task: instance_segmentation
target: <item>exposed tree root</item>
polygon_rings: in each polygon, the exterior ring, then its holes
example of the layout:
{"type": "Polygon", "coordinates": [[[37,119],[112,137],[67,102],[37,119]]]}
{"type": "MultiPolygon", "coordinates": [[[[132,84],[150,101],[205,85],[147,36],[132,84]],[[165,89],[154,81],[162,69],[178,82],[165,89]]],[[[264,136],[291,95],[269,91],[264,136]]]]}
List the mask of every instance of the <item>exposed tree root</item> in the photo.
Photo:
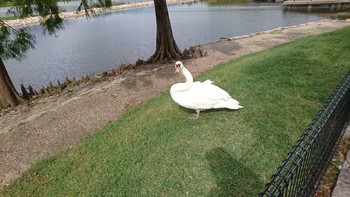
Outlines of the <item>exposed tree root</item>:
{"type": "Polygon", "coordinates": [[[207,51],[204,51],[202,48],[198,47],[190,47],[189,49],[185,49],[183,52],[183,59],[193,59],[191,58],[195,59],[200,58],[206,56],[207,56],[207,51]]]}

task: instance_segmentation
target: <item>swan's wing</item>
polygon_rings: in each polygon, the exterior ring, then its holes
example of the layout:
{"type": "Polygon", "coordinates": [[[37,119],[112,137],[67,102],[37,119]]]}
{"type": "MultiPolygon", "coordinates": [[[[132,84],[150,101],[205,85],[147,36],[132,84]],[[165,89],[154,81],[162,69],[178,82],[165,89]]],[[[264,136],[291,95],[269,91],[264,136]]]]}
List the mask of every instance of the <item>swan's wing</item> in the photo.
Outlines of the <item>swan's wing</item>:
{"type": "Polygon", "coordinates": [[[226,91],[215,85],[211,83],[214,83],[210,80],[208,80],[202,83],[200,82],[194,82],[194,83],[191,89],[192,91],[196,92],[196,93],[200,98],[205,99],[215,100],[219,100],[224,99],[222,100],[227,100],[232,97],[226,92],[226,91]]]}
{"type": "Polygon", "coordinates": [[[203,83],[199,82],[194,82],[192,87],[190,90],[188,96],[191,98],[188,98],[189,103],[187,104],[191,104],[194,106],[199,109],[205,109],[216,108],[227,107],[226,104],[222,105],[223,103],[228,102],[232,105],[237,105],[240,103],[232,98],[227,92],[219,87],[212,84],[212,81],[208,80],[204,82],[203,83]]]}
{"type": "Polygon", "coordinates": [[[191,88],[185,91],[179,91],[174,94],[170,94],[175,102],[184,107],[191,109],[197,109],[201,110],[213,108],[225,108],[236,109],[241,108],[238,101],[234,100],[226,91],[217,86],[213,85],[211,80],[207,80],[203,82],[194,82],[191,88]]]}

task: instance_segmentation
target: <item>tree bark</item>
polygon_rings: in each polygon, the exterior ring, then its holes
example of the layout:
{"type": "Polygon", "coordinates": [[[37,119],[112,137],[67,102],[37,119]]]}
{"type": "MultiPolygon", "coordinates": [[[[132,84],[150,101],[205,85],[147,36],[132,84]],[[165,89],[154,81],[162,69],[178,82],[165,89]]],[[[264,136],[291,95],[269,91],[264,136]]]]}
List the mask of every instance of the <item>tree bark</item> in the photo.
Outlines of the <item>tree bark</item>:
{"type": "Polygon", "coordinates": [[[9,106],[14,107],[20,104],[23,104],[27,102],[22,98],[20,97],[13,84],[8,74],[5,66],[1,58],[0,59],[0,108],[5,108],[9,106]]]}
{"type": "Polygon", "coordinates": [[[180,59],[182,56],[182,54],[177,45],[174,39],[170,22],[167,6],[166,0],[154,0],[156,20],[157,29],[156,40],[156,49],[154,53],[146,62],[149,63],[164,63],[170,60],[176,59],[180,59]]]}

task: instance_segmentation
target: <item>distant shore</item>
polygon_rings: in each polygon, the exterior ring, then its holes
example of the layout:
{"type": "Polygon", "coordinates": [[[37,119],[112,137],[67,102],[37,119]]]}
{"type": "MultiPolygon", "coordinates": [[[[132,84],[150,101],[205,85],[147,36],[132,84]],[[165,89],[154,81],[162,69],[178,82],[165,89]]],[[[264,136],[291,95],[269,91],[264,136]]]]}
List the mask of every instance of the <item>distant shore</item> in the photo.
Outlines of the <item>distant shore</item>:
{"type": "MultiPolygon", "coordinates": [[[[104,12],[109,13],[122,10],[134,9],[136,8],[149,7],[154,6],[154,2],[152,1],[149,1],[145,2],[131,3],[113,6],[104,10],[101,8],[91,8],[92,12],[98,15],[99,14],[103,14],[104,12]]],[[[43,20],[43,18],[39,16],[35,16],[37,17],[30,17],[22,19],[6,20],[5,23],[12,27],[23,27],[40,24],[43,20]]],[[[69,19],[83,17],[85,17],[85,11],[81,11],[79,12],[75,11],[72,11],[68,12],[64,12],[60,13],[60,15],[64,20],[69,19]]],[[[199,0],[166,0],[168,5],[169,4],[180,4],[185,3],[196,2],[199,0]]]]}

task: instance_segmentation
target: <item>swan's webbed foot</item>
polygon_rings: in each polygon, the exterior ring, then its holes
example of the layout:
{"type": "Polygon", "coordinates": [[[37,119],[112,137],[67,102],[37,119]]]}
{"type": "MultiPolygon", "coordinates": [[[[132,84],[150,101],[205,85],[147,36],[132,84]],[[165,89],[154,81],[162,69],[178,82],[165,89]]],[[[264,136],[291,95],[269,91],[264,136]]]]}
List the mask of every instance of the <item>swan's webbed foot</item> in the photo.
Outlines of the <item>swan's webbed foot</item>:
{"type": "Polygon", "coordinates": [[[190,118],[190,119],[194,119],[195,120],[199,119],[200,111],[201,110],[196,110],[196,114],[192,114],[190,118]]]}

